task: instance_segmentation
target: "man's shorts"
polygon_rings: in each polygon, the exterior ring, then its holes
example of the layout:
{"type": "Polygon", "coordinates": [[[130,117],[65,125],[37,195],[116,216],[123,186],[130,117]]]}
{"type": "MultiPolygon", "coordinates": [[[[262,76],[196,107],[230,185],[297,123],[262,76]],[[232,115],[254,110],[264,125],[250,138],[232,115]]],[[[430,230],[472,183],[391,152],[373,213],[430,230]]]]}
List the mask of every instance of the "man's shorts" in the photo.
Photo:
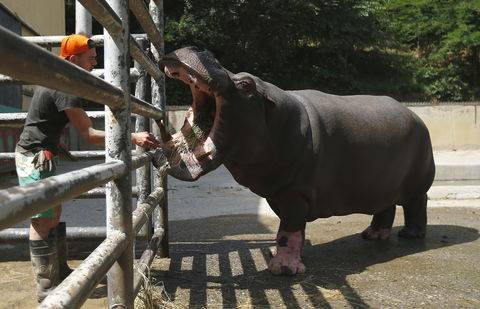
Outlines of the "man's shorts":
{"type": "MultiPolygon", "coordinates": [[[[23,153],[16,151],[15,156],[16,169],[20,186],[24,186],[49,177],[55,175],[56,167],[58,164],[58,158],[56,155],[53,159],[53,169],[50,171],[46,171],[39,169],[35,168],[32,162],[38,153],[27,152],[23,153]]],[[[58,205],[45,211],[37,214],[30,218],[55,218],[55,212],[54,210],[58,205]]]]}

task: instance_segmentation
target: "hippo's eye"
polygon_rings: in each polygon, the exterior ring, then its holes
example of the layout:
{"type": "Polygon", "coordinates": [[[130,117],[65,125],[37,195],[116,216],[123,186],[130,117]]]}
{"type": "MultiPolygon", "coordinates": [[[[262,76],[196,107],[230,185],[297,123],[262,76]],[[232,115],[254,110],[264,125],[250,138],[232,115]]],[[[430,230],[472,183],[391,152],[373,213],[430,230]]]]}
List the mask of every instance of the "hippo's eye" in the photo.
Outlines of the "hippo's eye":
{"type": "Polygon", "coordinates": [[[256,89],[254,81],[250,78],[246,77],[248,78],[244,78],[237,80],[234,81],[236,87],[243,92],[245,92],[250,95],[251,93],[252,95],[255,90],[256,89]]]}
{"type": "Polygon", "coordinates": [[[246,81],[239,81],[241,82],[237,83],[237,86],[240,88],[247,88],[249,85],[250,84],[246,81]]]}

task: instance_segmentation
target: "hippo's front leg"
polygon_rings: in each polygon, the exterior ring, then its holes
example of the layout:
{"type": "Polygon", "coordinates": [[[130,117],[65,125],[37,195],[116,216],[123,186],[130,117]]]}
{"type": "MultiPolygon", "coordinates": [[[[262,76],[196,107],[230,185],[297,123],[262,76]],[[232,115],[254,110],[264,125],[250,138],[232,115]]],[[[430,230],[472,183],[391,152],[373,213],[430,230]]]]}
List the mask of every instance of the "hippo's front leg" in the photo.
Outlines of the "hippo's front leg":
{"type": "Polygon", "coordinates": [[[269,262],[269,270],[275,275],[294,275],[298,273],[305,273],[305,267],[301,260],[301,252],[304,241],[304,231],[288,232],[279,230],[277,234],[276,243],[276,253],[269,262]]]}
{"type": "Polygon", "coordinates": [[[269,270],[275,275],[292,275],[305,272],[305,266],[302,262],[301,257],[301,253],[305,238],[306,219],[308,206],[305,200],[298,194],[287,191],[276,196],[275,199],[269,199],[268,201],[271,207],[281,220],[279,230],[276,239],[276,252],[269,263],[269,270]]]}

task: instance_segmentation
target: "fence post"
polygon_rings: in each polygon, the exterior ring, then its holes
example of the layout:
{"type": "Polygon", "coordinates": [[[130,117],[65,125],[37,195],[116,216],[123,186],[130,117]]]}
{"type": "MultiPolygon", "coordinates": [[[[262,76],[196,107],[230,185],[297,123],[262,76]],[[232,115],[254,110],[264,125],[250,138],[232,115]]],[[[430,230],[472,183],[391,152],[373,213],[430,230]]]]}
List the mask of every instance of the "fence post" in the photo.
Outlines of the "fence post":
{"type": "MultiPolygon", "coordinates": [[[[137,200],[140,202],[144,202],[146,198],[151,192],[151,163],[141,167],[136,170],[136,185],[138,189],[138,196],[137,200]]],[[[150,91],[150,77],[140,64],[135,60],[134,65],[140,75],[136,83],[135,90],[135,97],[139,98],[145,101],[150,101],[151,94],[150,91]]],[[[150,131],[150,124],[149,119],[140,115],[136,115],[135,132],[150,131]]],[[[150,241],[151,231],[151,226],[152,220],[147,220],[147,223],[142,228],[140,234],[144,234],[147,235],[147,241],[150,241]]],[[[144,51],[148,48],[147,40],[142,39],[137,42],[144,51]]],[[[144,148],[136,146],[136,150],[139,152],[143,152],[144,148]]]]}
{"type": "Polygon", "coordinates": [[[75,4],[75,32],[78,33],[82,32],[83,33],[87,35],[91,35],[92,33],[92,17],[90,13],[85,9],[81,3],[77,0],[75,4]]]}
{"type": "MultiPolygon", "coordinates": [[[[105,80],[123,90],[124,98],[124,105],[115,109],[105,108],[105,130],[106,134],[105,145],[105,155],[106,161],[121,160],[127,165],[127,170],[130,171],[131,161],[130,126],[130,111],[129,74],[129,43],[128,0],[106,0],[122,21],[123,32],[116,43],[104,28],[105,66],[105,80]]],[[[131,173],[129,172],[120,178],[107,184],[106,200],[107,212],[107,236],[116,232],[124,233],[127,238],[127,247],[108,272],[108,308],[133,308],[133,246],[131,173]]]]}
{"type": "MultiPolygon", "coordinates": [[[[92,16],[78,0],[75,0],[75,33],[82,33],[87,36],[91,36],[92,32],[92,16]]],[[[68,137],[68,144],[71,149],[75,146],[77,150],[81,150],[81,140],[78,135],[71,127],[66,127],[67,132],[66,137],[68,137]]]]}
{"type": "MultiPolygon", "coordinates": [[[[162,203],[155,209],[153,217],[155,230],[163,228],[165,233],[159,249],[158,256],[163,257],[169,257],[169,245],[168,222],[167,174],[162,175],[158,170],[155,170],[154,187],[163,187],[165,195],[162,203]]],[[[151,16],[159,31],[162,37],[162,50],[157,50],[152,44],[151,47],[152,52],[157,60],[164,54],[163,43],[164,43],[163,34],[164,27],[163,16],[163,0],[150,0],[149,7],[151,16]]],[[[151,81],[152,99],[152,103],[154,106],[166,111],[165,88],[165,76],[162,74],[160,81],[158,82],[153,79],[151,81]]],[[[160,136],[159,127],[154,123],[153,126],[153,131],[156,136],[160,136]]],[[[164,111],[164,123],[168,126],[168,117],[164,111]]]]}

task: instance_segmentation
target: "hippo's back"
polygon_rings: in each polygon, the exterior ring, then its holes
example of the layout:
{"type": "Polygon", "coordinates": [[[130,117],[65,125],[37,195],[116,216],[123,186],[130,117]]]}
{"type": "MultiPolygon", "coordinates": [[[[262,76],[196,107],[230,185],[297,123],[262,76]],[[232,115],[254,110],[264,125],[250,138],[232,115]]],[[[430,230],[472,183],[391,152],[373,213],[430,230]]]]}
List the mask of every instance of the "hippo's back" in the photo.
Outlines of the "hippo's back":
{"type": "Polygon", "coordinates": [[[393,99],[385,96],[335,96],[312,90],[288,92],[301,101],[308,113],[312,130],[313,156],[310,169],[315,185],[311,194],[312,203],[318,205],[312,208],[311,219],[352,213],[361,213],[372,214],[378,212],[379,208],[385,208],[395,204],[401,204],[416,195],[427,192],[433,180],[434,172],[433,154],[428,130],[422,120],[411,111],[393,99]]]}

